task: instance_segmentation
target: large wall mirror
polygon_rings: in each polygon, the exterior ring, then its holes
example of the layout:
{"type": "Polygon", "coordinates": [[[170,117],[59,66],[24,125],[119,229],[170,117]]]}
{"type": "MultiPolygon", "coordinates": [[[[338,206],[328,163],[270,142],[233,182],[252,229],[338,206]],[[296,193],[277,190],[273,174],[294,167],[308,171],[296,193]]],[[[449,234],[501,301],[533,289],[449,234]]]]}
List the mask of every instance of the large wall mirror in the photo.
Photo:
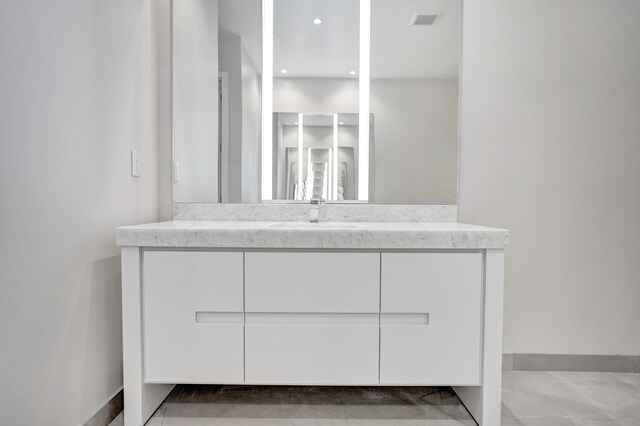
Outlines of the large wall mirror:
{"type": "Polygon", "coordinates": [[[332,202],[365,202],[385,204],[457,204],[458,115],[461,0],[173,0],[173,106],[174,202],[300,202],[318,197],[332,202]]]}

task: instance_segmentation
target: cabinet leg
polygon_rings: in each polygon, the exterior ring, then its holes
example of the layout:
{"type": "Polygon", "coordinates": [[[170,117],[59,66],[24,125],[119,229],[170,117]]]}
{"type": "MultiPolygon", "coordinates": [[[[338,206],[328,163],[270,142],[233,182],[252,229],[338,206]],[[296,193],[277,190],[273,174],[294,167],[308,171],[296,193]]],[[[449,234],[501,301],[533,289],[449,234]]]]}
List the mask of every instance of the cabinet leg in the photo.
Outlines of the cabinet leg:
{"type": "Polygon", "coordinates": [[[454,389],[476,421],[481,426],[499,426],[501,422],[502,359],[502,327],[503,305],[504,269],[504,250],[487,250],[485,256],[484,283],[484,299],[483,314],[484,328],[482,359],[482,386],[455,387],[454,389]]]}
{"type": "Polygon", "coordinates": [[[144,425],[162,403],[166,397],[171,391],[175,385],[142,384],[138,386],[128,386],[125,379],[124,402],[124,426],[140,426],[144,425]]]}
{"type": "Polygon", "coordinates": [[[136,247],[123,247],[121,252],[122,256],[123,345],[124,389],[124,420],[125,426],[140,426],[144,425],[175,385],[155,384],[144,384],[143,379],[142,334],[142,300],[140,263],[140,249],[136,247]]]}
{"type": "Polygon", "coordinates": [[[500,388],[496,389],[485,386],[461,386],[453,388],[475,420],[481,426],[500,426],[501,422],[501,392],[500,388]]]}

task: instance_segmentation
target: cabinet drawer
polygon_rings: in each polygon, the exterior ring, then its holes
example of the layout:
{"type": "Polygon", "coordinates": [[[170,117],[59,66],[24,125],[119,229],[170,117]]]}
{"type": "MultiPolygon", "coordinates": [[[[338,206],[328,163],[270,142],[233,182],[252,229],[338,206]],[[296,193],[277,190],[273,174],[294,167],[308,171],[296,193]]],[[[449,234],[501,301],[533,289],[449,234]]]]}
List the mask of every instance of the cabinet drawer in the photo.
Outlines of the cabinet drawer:
{"type": "Polygon", "coordinates": [[[143,261],[143,280],[144,308],[143,312],[145,370],[144,375],[146,382],[165,383],[243,383],[243,253],[175,251],[145,251],[143,261]]]}
{"type": "Polygon", "coordinates": [[[380,253],[371,253],[281,252],[277,253],[259,252],[250,252],[245,254],[246,312],[328,312],[379,313],[380,253]]]}
{"type": "Polygon", "coordinates": [[[372,385],[378,383],[378,365],[379,331],[377,314],[362,314],[371,318],[360,318],[355,315],[349,315],[354,318],[318,318],[311,315],[301,314],[296,317],[286,317],[293,314],[281,314],[283,321],[271,320],[261,324],[259,319],[254,322],[251,314],[247,314],[246,335],[246,382],[254,384],[323,385],[372,385]]]}
{"type": "Polygon", "coordinates": [[[468,385],[480,383],[482,290],[482,253],[384,253],[382,257],[380,355],[380,384],[431,384],[468,385]]]}

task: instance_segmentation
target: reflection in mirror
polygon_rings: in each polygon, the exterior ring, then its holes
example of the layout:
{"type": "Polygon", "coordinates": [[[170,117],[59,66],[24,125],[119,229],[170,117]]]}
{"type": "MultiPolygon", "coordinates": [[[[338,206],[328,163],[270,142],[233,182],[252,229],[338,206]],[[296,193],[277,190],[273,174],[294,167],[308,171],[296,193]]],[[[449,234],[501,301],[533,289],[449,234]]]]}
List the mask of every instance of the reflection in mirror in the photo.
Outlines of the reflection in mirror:
{"type": "Polygon", "coordinates": [[[356,113],[281,113],[274,113],[274,181],[276,185],[276,200],[309,200],[313,198],[320,198],[331,201],[357,200],[358,182],[358,129],[359,119],[356,113]]]}
{"type": "Polygon", "coordinates": [[[456,204],[457,193],[458,90],[461,0],[181,0],[173,2],[173,122],[174,202],[258,202],[262,200],[307,200],[320,192],[326,200],[410,204],[456,204]],[[290,116],[301,116],[300,126],[291,124],[290,116]],[[336,113],[338,117],[337,131],[333,130],[336,113]]]}
{"type": "MultiPolygon", "coordinates": [[[[360,77],[361,49],[361,0],[273,0],[272,16],[273,20],[272,61],[269,69],[273,75],[271,93],[265,85],[265,103],[265,111],[276,111],[273,120],[263,117],[267,126],[262,132],[272,137],[270,146],[266,137],[263,148],[263,200],[308,200],[321,193],[323,199],[335,201],[368,199],[369,144],[368,127],[361,131],[359,114],[362,106],[360,86],[363,82],[360,77]],[[366,177],[364,184],[357,174],[364,171],[366,177]]],[[[368,120],[368,111],[364,110],[364,120],[368,120]]],[[[265,69],[270,65],[265,61],[265,69]]]]}
{"type": "MultiPolygon", "coordinates": [[[[359,142],[354,167],[357,171],[357,194],[353,199],[345,192],[344,200],[356,199],[379,203],[420,204],[455,204],[457,199],[458,86],[460,43],[461,0],[273,0],[273,41],[264,45],[273,47],[266,70],[272,74],[269,90],[264,91],[263,111],[282,111],[306,114],[342,112],[359,113],[359,142]]],[[[269,115],[263,118],[263,134],[273,142],[263,144],[263,199],[307,199],[309,195],[309,155],[298,151],[297,170],[285,174],[278,162],[279,136],[278,122],[269,115]],[[301,188],[297,191],[285,185],[287,179],[301,188]],[[289,175],[298,174],[294,183],[289,175]]],[[[307,128],[301,125],[303,146],[307,128]]]]}
{"type": "Polygon", "coordinates": [[[172,11],[173,78],[173,154],[174,202],[259,202],[259,189],[261,112],[261,96],[260,77],[262,58],[261,46],[262,34],[262,0],[181,0],[173,2],[172,11]]]}
{"type": "Polygon", "coordinates": [[[218,4],[205,0],[174,1],[172,14],[173,36],[173,120],[174,201],[178,202],[189,201],[218,202],[220,180],[218,162],[218,121],[210,118],[218,117],[218,4]]]}
{"type": "Polygon", "coordinates": [[[380,203],[425,204],[457,204],[458,86],[460,43],[460,26],[461,0],[371,0],[371,65],[370,108],[376,119],[375,128],[376,141],[374,173],[376,180],[373,202],[380,203]]]}
{"type": "Polygon", "coordinates": [[[312,79],[334,79],[357,78],[359,59],[359,0],[273,0],[273,24],[274,28],[273,49],[273,70],[275,79],[297,78],[312,79]]]}

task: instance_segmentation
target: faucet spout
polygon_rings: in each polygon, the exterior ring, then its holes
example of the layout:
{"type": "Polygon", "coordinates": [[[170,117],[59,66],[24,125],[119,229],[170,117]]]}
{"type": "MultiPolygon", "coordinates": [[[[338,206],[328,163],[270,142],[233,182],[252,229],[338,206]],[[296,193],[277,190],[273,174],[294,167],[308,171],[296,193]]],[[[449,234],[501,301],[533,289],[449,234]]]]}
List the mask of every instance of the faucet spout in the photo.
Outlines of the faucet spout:
{"type": "Polygon", "coordinates": [[[320,207],[324,202],[324,199],[318,198],[314,198],[310,200],[310,222],[313,223],[319,223],[319,219],[320,207]]]}

